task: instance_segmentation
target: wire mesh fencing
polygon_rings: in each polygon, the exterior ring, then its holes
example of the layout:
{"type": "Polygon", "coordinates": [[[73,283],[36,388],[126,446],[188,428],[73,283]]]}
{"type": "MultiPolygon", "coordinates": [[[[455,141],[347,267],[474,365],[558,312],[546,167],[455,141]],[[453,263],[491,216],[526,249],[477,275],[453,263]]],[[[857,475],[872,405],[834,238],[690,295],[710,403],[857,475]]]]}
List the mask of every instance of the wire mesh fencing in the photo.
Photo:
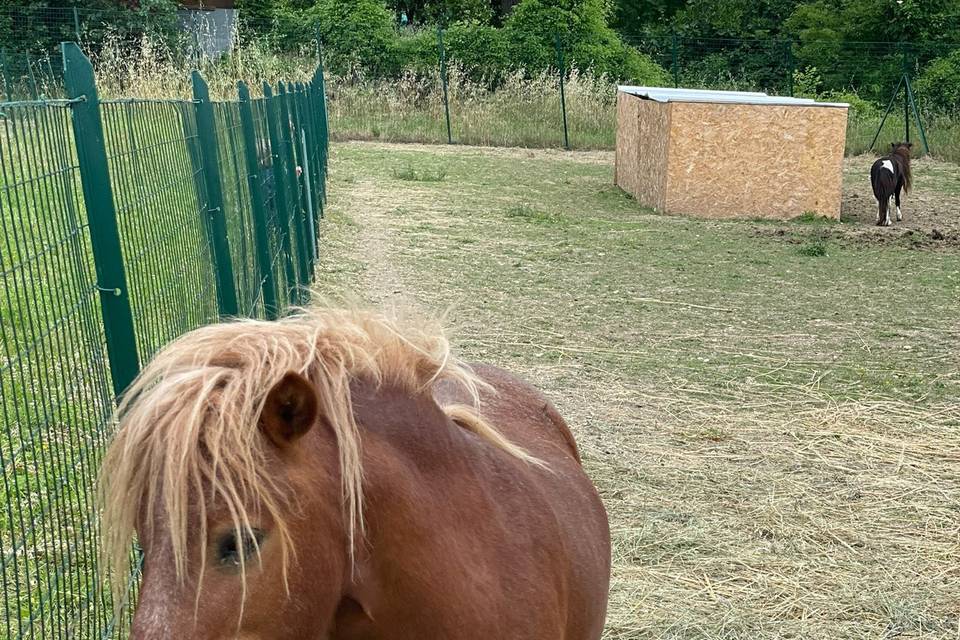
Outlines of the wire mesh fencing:
{"type": "MultiPolygon", "coordinates": [[[[254,98],[242,84],[236,101],[211,102],[198,75],[193,100],[99,99],[90,63],[76,45],[63,45],[64,98],[0,102],[0,273],[3,279],[0,301],[0,465],[0,572],[4,578],[0,637],[15,639],[126,637],[130,606],[117,618],[98,563],[99,532],[93,488],[102,453],[112,433],[109,418],[116,397],[129,385],[143,363],[170,339],[201,325],[231,316],[276,317],[292,304],[303,303],[317,253],[316,227],[323,212],[328,148],[324,87],[319,69],[312,82],[254,98]]],[[[137,555],[133,552],[127,605],[136,598],[137,555]]]]}
{"type": "MultiPolygon", "coordinates": [[[[670,34],[623,37],[632,50],[647,55],[646,76],[623,83],[700,89],[762,91],[772,95],[797,96],[851,104],[846,150],[852,154],[867,151],[879,129],[881,143],[895,139],[920,141],[920,123],[925,127],[930,150],[944,159],[960,160],[960,104],[951,104],[953,94],[937,79],[944,61],[960,49],[960,44],[940,43],[819,42],[802,40],[718,38],[670,34]],[[901,78],[909,79],[914,105],[904,90],[896,91],[901,78]],[[893,117],[884,118],[884,111],[892,103],[893,117]]],[[[434,68],[407,69],[397,77],[368,76],[361,70],[331,79],[331,120],[339,137],[372,140],[592,149],[608,149],[614,146],[616,79],[594,74],[577,56],[577,46],[561,34],[549,45],[555,48],[555,64],[539,73],[524,69],[495,73],[493,79],[469,67],[464,52],[438,38],[434,68]]]]}

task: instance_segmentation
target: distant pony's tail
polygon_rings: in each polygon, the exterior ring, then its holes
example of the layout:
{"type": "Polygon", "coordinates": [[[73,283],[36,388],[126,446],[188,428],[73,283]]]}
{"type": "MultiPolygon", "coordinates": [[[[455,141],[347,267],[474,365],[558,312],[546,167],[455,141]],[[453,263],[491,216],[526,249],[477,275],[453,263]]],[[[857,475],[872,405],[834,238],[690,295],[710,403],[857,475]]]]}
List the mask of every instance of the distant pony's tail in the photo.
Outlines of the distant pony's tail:
{"type": "Polygon", "coordinates": [[[905,193],[909,193],[912,188],[912,173],[911,169],[909,155],[904,160],[902,167],[903,173],[903,189],[905,193]]]}

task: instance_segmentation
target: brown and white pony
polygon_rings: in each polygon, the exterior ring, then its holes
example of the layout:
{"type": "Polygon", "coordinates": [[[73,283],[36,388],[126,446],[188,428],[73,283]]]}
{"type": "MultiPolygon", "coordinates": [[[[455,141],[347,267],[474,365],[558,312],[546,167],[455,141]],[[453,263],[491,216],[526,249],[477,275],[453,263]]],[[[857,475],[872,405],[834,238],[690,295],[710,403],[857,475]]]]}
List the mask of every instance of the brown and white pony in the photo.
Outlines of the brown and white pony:
{"type": "Polygon", "coordinates": [[[610,565],[609,527],[604,507],[582,467],[571,432],[550,402],[530,385],[494,366],[469,367],[452,358],[447,340],[434,328],[404,328],[397,321],[370,312],[314,309],[277,322],[242,321],[199,328],[170,344],[155,357],[131,387],[118,410],[119,428],[101,471],[102,527],[115,585],[122,585],[134,534],[144,552],[143,575],[130,638],[137,640],[342,640],[346,639],[571,640],[600,639],[605,617],[610,565]]]}
{"type": "Polygon", "coordinates": [[[902,216],[900,198],[901,190],[908,193],[912,185],[910,158],[911,143],[891,143],[891,152],[888,156],[876,160],[871,168],[870,174],[873,191],[878,203],[877,226],[890,226],[889,203],[891,196],[895,197],[896,215],[896,220],[901,222],[902,216]]]}

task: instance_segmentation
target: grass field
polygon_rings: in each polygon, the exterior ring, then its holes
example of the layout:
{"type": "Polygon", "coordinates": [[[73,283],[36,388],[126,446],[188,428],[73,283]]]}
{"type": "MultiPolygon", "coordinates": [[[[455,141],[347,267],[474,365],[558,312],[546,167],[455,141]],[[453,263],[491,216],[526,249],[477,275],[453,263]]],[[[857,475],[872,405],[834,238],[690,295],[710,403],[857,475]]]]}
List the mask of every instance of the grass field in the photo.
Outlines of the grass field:
{"type": "Polygon", "coordinates": [[[917,195],[905,201],[905,225],[877,230],[862,220],[870,208],[861,202],[864,160],[848,161],[843,223],[715,222],[663,216],[646,211],[611,185],[612,157],[609,153],[345,143],[333,146],[329,217],[322,229],[320,285],[329,293],[350,293],[381,304],[405,303],[431,311],[449,310],[456,344],[468,359],[490,361],[520,373],[544,389],[571,424],[609,512],[614,540],[614,569],[606,638],[957,638],[960,589],[960,238],[956,231],[956,166],[919,162],[917,195]]]}

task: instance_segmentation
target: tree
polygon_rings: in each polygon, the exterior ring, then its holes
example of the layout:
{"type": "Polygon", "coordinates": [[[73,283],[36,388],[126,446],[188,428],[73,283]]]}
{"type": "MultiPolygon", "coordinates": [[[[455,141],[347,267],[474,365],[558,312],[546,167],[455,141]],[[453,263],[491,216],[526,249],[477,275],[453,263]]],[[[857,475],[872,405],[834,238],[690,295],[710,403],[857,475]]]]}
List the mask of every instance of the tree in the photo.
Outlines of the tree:
{"type": "Polygon", "coordinates": [[[924,107],[954,113],[960,112],[960,48],[943,57],[934,60],[928,64],[916,82],[917,93],[924,107]]]}
{"type": "Polygon", "coordinates": [[[570,65],[614,78],[662,84],[666,77],[665,71],[646,56],[624,43],[614,30],[607,24],[607,3],[603,0],[523,0],[508,17],[504,29],[514,63],[532,70],[538,70],[556,65],[556,38],[560,38],[570,65]]]}
{"type": "Polygon", "coordinates": [[[678,11],[684,7],[686,0],[617,0],[614,5],[610,23],[613,28],[621,34],[627,37],[638,37],[649,32],[662,30],[664,25],[669,25],[678,11]]]}
{"type": "Polygon", "coordinates": [[[165,41],[172,40],[178,32],[176,0],[140,0],[136,3],[117,0],[66,1],[51,8],[45,0],[8,1],[0,2],[0,46],[12,51],[29,52],[33,54],[50,54],[63,41],[75,40],[77,36],[73,8],[77,8],[82,37],[89,49],[95,51],[98,44],[108,33],[125,40],[137,40],[146,34],[165,41]]]}
{"type": "Polygon", "coordinates": [[[325,59],[329,69],[336,73],[345,73],[359,67],[374,75],[390,75],[396,73],[399,67],[397,56],[397,36],[393,17],[382,0],[321,0],[308,10],[306,23],[311,32],[319,32],[323,44],[325,59]]]}
{"type": "Polygon", "coordinates": [[[697,37],[710,38],[776,38],[781,36],[782,25],[800,3],[796,0],[689,0],[684,8],[675,15],[674,26],[682,33],[697,37]]]}
{"type": "Polygon", "coordinates": [[[235,4],[241,28],[244,32],[254,34],[264,33],[272,29],[277,5],[276,0],[236,0],[235,4]]]}
{"type": "Polygon", "coordinates": [[[457,22],[474,22],[488,25],[493,15],[493,10],[489,0],[391,0],[387,6],[397,15],[404,11],[413,24],[437,24],[448,25],[457,22]]]}

